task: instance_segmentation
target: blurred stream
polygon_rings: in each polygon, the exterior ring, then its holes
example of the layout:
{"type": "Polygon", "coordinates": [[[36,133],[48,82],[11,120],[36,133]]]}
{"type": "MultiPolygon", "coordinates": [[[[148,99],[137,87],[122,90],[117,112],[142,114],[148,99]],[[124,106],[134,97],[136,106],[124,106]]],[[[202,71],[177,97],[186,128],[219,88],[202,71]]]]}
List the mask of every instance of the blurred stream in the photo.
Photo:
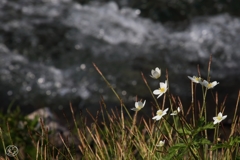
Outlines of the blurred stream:
{"type": "MultiPolygon", "coordinates": [[[[13,101],[22,108],[24,112],[28,113],[38,108],[47,106],[58,112],[68,108],[70,100],[77,109],[95,111],[99,106],[99,101],[102,95],[111,108],[120,104],[95,69],[92,64],[94,62],[122,97],[127,104],[132,104],[129,108],[133,108],[136,95],[141,99],[147,99],[147,106],[151,106],[151,96],[143,82],[140,72],[143,72],[152,89],[159,88],[159,82],[149,77],[150,71],[156,67],[162,68],[161,81],[165,81],[165,71],[168,70],[171,93],[182,98],[184,102],[191,100],[190,87],[190,82],[187,76],[197,75],[197,65],[199,65],[202,77],[206,78],[209,58],[212,54],[211,81],[217,80],[221,83],[213,89],[213,95],[217,91],[222,98],[228,93],[226,113],[232,114],[240,86],[239,82],[240,78],[240,18],[231,16],[227,13],[214,16],[198,17],[193,19],[187,23],[174,23],[162,24],[146,18],[139,17],[139,9],[120,8],[113,2],[102,4],[97,3],[82,5],[71,0],[33,1],[29,0],[13,1],[3,1],[0,4],[0,95],[3,109],[13,101]]],[[[212,99],[210,93],[208,98],[212,99]]]]}

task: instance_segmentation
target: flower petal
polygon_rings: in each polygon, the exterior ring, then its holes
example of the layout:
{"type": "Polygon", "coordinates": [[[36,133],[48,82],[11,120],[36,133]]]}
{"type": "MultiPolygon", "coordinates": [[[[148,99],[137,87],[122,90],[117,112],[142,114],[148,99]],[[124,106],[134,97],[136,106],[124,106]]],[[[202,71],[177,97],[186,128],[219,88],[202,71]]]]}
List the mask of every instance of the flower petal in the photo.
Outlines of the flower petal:
{"type": "Polygon", "coordinates": [[[157,98],[161,97],[163,93],[160,93],[157,98]]]}
{"type": "Polygon", "coordinates": [[[222,117],[222,113],[220,111],[218,114],[218,117],[222,117]]]}
{"type": "Polygon", "coordinates": [[[137,109],[138,105],[138,102],[135,102],[135,106],[137,109]]]}
{"type": "Polygon", "coordinates": [[[133,108],[130,110],[136,111],[139,109],[137,108],[133,108]]]}
{"type": "Polygon", "coordinates": [[[161,73],[161,70],[157,67],[156,66],[155,71],[158,71],[156,72],[161,73]]]}
{"type": "Polygon", "coordinates": [[[146,102],[146,100],[145,100],[142,106],[144,107],[146,102]]]}
{"type": "Polygon", "coordinates": [[[180,107],[178,107],[177,110],[179,113],[181,111],[180,107]]]}
{"type": "Polygon", "coordinates": [[[227,116],[227,115],[226,115],[222,117],[222,121],[223,120],[228,117],[227,116]]]}
{"type": "Polygon", "coordinates": [[[157,115],[155,116],[151,119],[154,119],[158,121],[159,120],[163,117],[161,116],[157,115]]]}
{"type": "Polygon", "coordinates": [[[159,89],[157,89],[153,91],[153,94],[157,95],[161,93],[159,89]]]}
{"type": "Polygon", "coordinates": [[[167,112],[169,108],[167,108],[162,112],[166,113],[167,113],[167,112]]]}

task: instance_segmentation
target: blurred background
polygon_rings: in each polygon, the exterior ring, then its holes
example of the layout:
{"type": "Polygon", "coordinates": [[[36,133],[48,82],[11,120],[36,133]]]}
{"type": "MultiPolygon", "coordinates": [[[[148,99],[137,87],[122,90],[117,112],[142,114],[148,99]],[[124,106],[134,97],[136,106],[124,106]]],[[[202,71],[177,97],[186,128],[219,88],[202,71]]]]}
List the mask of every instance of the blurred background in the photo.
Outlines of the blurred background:
{"type": "MultiPolygon", "coordinates": [[[[191,84],[187,76],[198,75],[197,65],[199,65],[202,77],[206,79],[209,58],[212,54],[211,80],[221,82],[208,95],[208,105],[215,107],[213,96],[217,91],[219,95],[219,103],[223,103],[223,99],[227,94],[226,111],[230,118],[235,106],[240,85],[240,44],[240,1],[236,0],[120,0],[113,1],[98,0],[0,0],[0,93],[1,109],[3,113],[12,102],[14,106],[19,106],[23,114],[27,114],[39,108],[48,107],[60,115],[65,111],[69,112],[69,101],[73,104],[76,111],[83,111],[87,109],[93,113],[99,109],[99,102],[102,96],[109,109],[119,106],[119,102],[93,67],[92,63],[95,63],[117,91],[129,108],[133,108],[137,95],[139,99],[147,99],[145,111],[151,106],[152,99],[141,77],[141,72],[144,74],[152,90],[159,88],[159,81],[150,78],[151,69],[158,67],[162,70],[161,82],[165,81],[166,68],[168,70],[171,93],[181,98],[187,109],[191,100],[191,84]]],[[[198,94],[201,98],[201,87],[197,86],[198,94]]]]}

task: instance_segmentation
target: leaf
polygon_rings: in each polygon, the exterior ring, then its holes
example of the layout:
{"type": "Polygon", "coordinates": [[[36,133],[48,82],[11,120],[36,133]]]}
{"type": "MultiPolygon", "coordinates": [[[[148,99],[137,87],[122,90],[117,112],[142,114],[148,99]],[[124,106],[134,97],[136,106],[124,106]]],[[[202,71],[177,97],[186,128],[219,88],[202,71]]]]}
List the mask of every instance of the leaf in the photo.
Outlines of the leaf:
{"type": "Polygon", "coordinates": [[[206,144],[211,144],[211,140],[210,142],[209,140],[204,138],[199,138],[201,139],[193,139],[193,145],[198,146],[206,144]]]}
{"type": "Polygon", "coordinates": [[[231,147],[227,144],[226,143],[222,144],[217,144],[213,146],[212,146],[211,150],[215,150],[221,148],[227,148],[231,147]]]}
{"type": "Polygon", "coordinates": [[[183,149],[187,148],[187,145],[184,143],[178,143],[169,148],[169,152],[175,152],[177,150],[183,149]]]}
{"type": "Polygon", "coordinates": [[[212,142],[207,139],[204,138],[200,139],[201,140],[197,143],[204,144],[212,144],[210,143],[212,142]]]}
{"type": "Polygon", "coordinates": [[[178,143],[176,144],[171,147],[170,147],[168,151],[169,151],[167,155],[166,156],[165,158],[164,156],[164,160],[172,160],[172,158],[177,156],[177,158],[181,158],[180,159],[184,157],[182,156],[186,153],[187,149],[187,145],[184,143],[178,143]]]}
{"type": "Polygon", "coordinates": [[[188,128],[184,127],[183,129],[181,128],[177,130],[179,134],[187,135],[191,135],[192,133],[188,128]]]}
{"type": "Polygon", "coordinates": [[[201,117],[197,123],[197,127],[200,127],[204,125],[205,121],[204,117],[201,117]]]}
{"type": "Polygon", "coordinates": [[[235,144],[237,147],[240,142],[240,137],[230,137],[228,141],[223,143],[214,145],[211,150],[215,150],[221,148],[226,148],[224,149],[229,148],[230,148],[234,146],[235,144]]]}
{"type": "Polygon", "coordinates": [[[193,132],[193,136],[194,136],[200,132],[206,130],[210,129],[214,129],[215,128],[213,123],[211,122],[209,123],[205,124],[207,125],[202,126],[198,126],[198,128],[196,128],[193,132]]]}
{"type": "MultiPolygon", "coordinates": [[[[240,143],[240,137],[238,136],[239,137],[234,137],[233,141],[236,143],[240,143]]],[[[231,138],[232,138],[232,137],[231,136],[231,138]]]]}
{"type": "Polygon", "coordinates": [[[239,143],[240,143],[240,137],[236,136],[238,137],[230,137],[228,141],[229,142],[225,142],[230,146],[233,146],[239,143]]]}
{"type": "Polygon", "coordinates": [[[201,128],[205,130],[206,129],[214,129],[215,128],[213,123],[211,122],[208,123],[201,128]]]}

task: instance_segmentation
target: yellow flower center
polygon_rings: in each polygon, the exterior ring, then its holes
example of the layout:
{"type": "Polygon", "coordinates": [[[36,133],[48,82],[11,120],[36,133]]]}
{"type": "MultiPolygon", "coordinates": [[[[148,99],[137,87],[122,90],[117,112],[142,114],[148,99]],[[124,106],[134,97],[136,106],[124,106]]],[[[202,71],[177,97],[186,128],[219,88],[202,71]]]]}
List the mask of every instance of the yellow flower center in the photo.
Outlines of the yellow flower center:
{"type": "Polygon", "coordinates": [[[178,112],[176,110],[172,113],[175,115],[177,115],[178,112]]]}
{"type": "Polygon", "coordinates": [[[161,110],[157,112],[157,115],[161,116],[163,113],[163,111],[161,110]]]}
{"type": "Polygon", "coordinates": [[[159,76],[158,72],[154,71],[156,72],[153,72],[153,76],[155,76],[155,77],[159,76]]]}
{"type": "Polygon", "coordinates": [[[217,120],[220,121],[222,118],[223,117],[217,116],[217,120]]]}
{"type": "Polygon", "coordinates": [[[165,92],[165,88],[159,88],[160,92],[165,92]]]}
{"type": "Polygon", "coordinates": [[[212,87],[212,84],[210,82],[207,87],[210,88],[212,87]]]}

